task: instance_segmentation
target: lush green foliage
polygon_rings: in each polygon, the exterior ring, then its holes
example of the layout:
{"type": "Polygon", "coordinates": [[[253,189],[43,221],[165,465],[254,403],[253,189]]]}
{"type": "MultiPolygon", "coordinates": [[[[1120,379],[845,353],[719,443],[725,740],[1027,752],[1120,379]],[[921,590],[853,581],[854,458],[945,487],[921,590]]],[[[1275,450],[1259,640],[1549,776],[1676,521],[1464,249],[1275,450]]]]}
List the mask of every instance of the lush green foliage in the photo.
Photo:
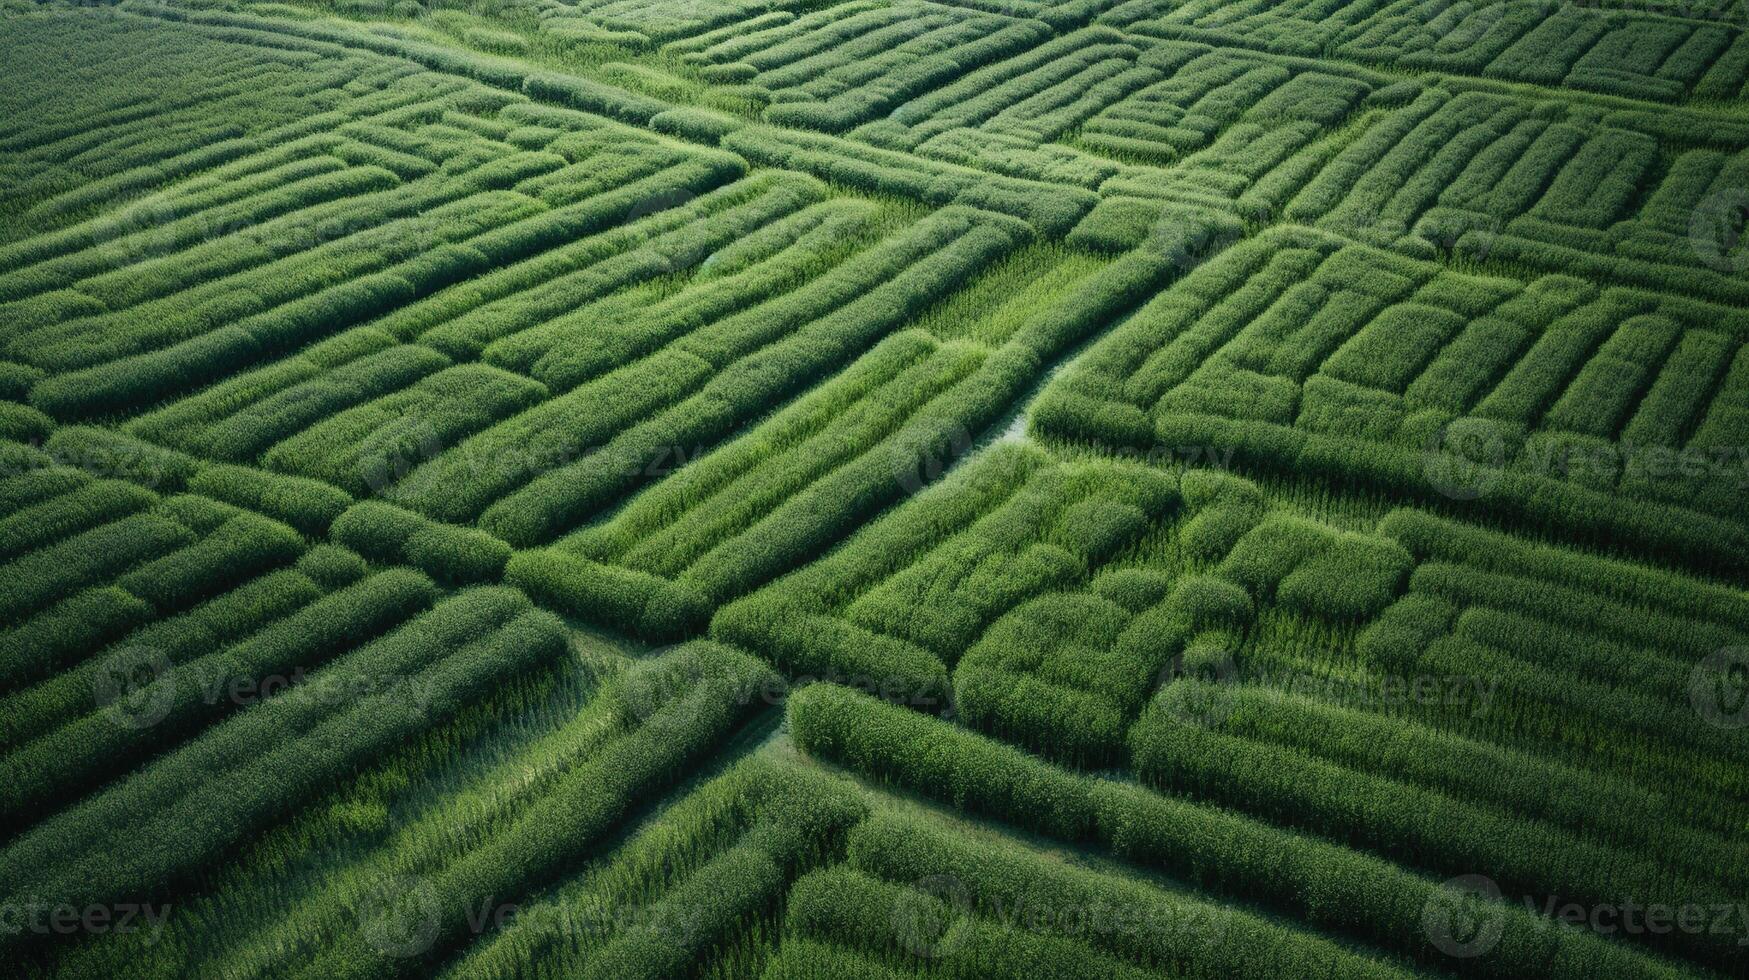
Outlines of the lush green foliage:
{"type": "Polygon", "coordinates": [[[0,700],[0,954],[19,977],[604,977],[1685,976],[1741,973],[1749,872],[1749,595],[1748,42],[1736,0],[1325,4],[1150,0],[120,0],[84,8],[0,0],[0,700]]]}

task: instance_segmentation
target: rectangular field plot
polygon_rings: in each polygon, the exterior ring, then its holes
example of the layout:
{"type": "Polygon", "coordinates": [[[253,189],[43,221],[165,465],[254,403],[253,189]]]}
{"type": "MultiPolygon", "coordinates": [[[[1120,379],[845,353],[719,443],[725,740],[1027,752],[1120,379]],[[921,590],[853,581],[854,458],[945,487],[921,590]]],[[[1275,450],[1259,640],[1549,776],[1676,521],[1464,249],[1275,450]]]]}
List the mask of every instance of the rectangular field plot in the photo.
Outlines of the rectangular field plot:
{"type": "Polygon", "coordinates": [[[1333,55],[1361,62],[1590,90],[1639,99],[1676,102],[1690,96],[1718,99],[1739,98],[1749,77],[1749,44],[1738,13],[1726,4],[1713,21],[1672,17],[1628,9],[1607,10],[1526,0],[1481,0],[1475,3],[1444,3],[1415,0],[1358,0],[1348,3],[1215,3],[1210,0],[1128,0],[1105,13],[1099,20],[1147,34],[1310,57],[1333,55]]]}
{"type": "Polygon", "coordinates": [[[1745,327],[1741,310],[1651,291],[1597,287],[1571,277],[1547,276],[1528,281],[1461,274],[1311,231],[1276,230],[1235,246],[1158,296],[1059,381],[1040,403],[1034,425],[1052,437],[1145,449],[1156,444],[1230,446],[1251,464],[1284,471],[1307,470],[1362,486],[1401,491],[1522,522],[1546,524],[1653,553],[1672,547],[1697,568],[1738,568],[1745,539],[1739,427],[1745,327]]]}

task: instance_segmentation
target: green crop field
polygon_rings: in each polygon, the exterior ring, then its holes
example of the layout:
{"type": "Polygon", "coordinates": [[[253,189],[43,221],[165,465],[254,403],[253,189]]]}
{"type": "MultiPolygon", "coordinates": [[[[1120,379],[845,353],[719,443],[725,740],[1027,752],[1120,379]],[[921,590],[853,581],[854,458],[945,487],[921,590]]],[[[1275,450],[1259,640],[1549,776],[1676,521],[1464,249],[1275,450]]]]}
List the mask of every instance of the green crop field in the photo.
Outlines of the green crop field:
{"type": "Polygon", "coordinates": [[[27,978],[698,978],[702,980],[1749,976],[1749,1],[1715,0],[0,0],[0,976],[27,978]]]}

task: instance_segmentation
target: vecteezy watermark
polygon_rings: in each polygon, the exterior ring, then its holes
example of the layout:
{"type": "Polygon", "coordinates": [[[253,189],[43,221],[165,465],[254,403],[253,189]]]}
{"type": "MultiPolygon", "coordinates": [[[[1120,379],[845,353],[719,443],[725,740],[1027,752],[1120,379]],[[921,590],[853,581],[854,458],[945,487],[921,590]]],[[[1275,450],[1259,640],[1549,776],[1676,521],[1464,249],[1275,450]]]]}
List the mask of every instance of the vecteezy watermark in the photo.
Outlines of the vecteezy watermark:
{"type": "Polygon", "coordinates": [[[1688,687],[1691,706],[1706,722],[1720,728],[1733,729],[1749,725],[1749,647],[1728,647],[1719,650],[1695,665],[1690,674],[1688,687]]]}
{"type": "Polygon", "coordinates": [[[369,945],[385,956],[400,959],[421,955],[431,949],[438,937],[442,926],[442,909],[436,889],[423,877],[407,875],[383,878],[368,889],[358,902],[357,912],[360,931],[369,945]]]}
{"type": "Polygon", "coordinates": [[[1448,498],[1461,501],[1477,500],[1495,490],[1503,478],[1508,453],[1504,437],[1495,427],[1488,425],[1463,425],[1459,422],[1443,426],[1429,437],[1422,455],[1423,474],[1434,489],[1448,498]]]}
{"type": "Polygon", "coordinates": [[[172,475],[180,471],[181,464],[175,461],[173,454],[150,445],[71,440],[51,445],[34,441],[28,444],[41,455],[19,455],[17,462],[0,465],[0,477],[10,477],[59,466],[78,469],[96,477],[125,480],[152,489],[169,482],[172,475]]]}
{"type": "Polygon", "coordinates": [[[129,646],[116,651],[99,662],[91,684],[97,707],[109,721],[123,728],[146,729],[162,721],[173,708],[176,698],[172,663],[164,650],[146,646],[129,646]]]}
{"type": "Polygon", "coordinates": [[[1624,473],[1652,481],[1677,480],[1716,483],[1740,490],[1749,489],[1749,446],[1676,447],[1638,444],[1628,440],[1616,442],[1573,441],[1558,439],[1531,439],[1513,461],[1515,467],[1531,474],[1589,484],[1613,485],[1624,473]]]}
{"type": "Polygon", "coordinates": [[[74,903],[27,899],[0,904],[0,935],[14,936],[27,933],[39,935],[111,934],[148,933],[147,944],[158,942],[171,911],[168,903],[74,903]]]}
{"type": "Polygon", "coordinates": [[[444,448],[442,436],[428,420],[420,419],[410,428],[397,431],[389,426],[378,430],[362,442],[358,457],[358,475],[374,494],[381,496],[423,463],[440,455],[444,448]]]}
{"type": "Polygon", "coordinates": [[[245,707],[274,698],[310,701],[328,705],[352,705],[371,697],[407,706],[423,717],[434,698],[436,680],[418,675],[369,675],[318,671],[312,674],[301,664],[286,671],[261,675],[241,674],[196,663],[175,665],[160,648],[137,646],[120,649],[99,664],[91,685],[96,706],[110,722],[129,729],[146,729],[164,720],[180,704],[245,707]]]}
{"type": "Polygon", "coordinates": [[[1466,959],[1484,955],[1496,947],[1504,930],[1506,911],[1500,890],[1494,881],[1482,875],[1464,875],[1446,881],[1425,904],[1423,911],[1423,928],[1430,942],[1440,951],[1455,958],[1466,959]]]}
{"type": "Polygon", "coordinates": [[[1093,898],[1086,902],[1044,901],[1024,893],[979,895],[964,881],[952,873],[935,873],[910,882],[889,912],[891,933],[898,945],[913,957],[932,961],[950,955],[965,939],[967,932],[953,928],[957,922],[975,916],[980,923],[1010,932],[1056,935],[1079,941],[1117,937],[1150,937],[1159,948],[1187,949],[1218,944],[1232,919],[1213,904],[1189,902],[1141,906],[1127,900],[1093,898]]]}
{"type": "Polygon", "coordinates": [[[1339,707],[1368,711],[1406,707],[1433,708],[1467,708],[1472,719],[1482,717],[1490,710],[1501,683],[1496,676],[1424,674],[1408,675],[1386,674],[1367,676],[1320,675],[1301,671],[1270,672],[1264,669],[1254,677],[1254,684],[1291,696],[1308,698],[1339,707]]]}
{"type": "Polygon", "coordinates": [[[1749,189],[1731,188],[1716,192],[1700,203],[1693,213],[1689,228],[1689,239],[1692,250],[1703,265],[1718,272],[1737,275],[1749,268],[1749,241],[1745,240],[1746,225],[1749,221],[1749,189]]]}
{"type": "Polygon", "coordinates": [[[1501,683],[1498,677],[1475,675],[1421,674],[1344,675],[1261,668],[1241,678],[1237,658],[1225,651],[1193,651],[1176,659],[1163,671],[1163,691],[1157,705],[1180,723],[1206,728],[1219,727],[1236,707],[1238,685],[1274,696],[1311,700],[1333,707],[1370,712],[1404,708],[1466,710],[1470,718],[1480,718],[1491,710],[1501,683]],[[1180,666],[1186,659],[1195,666],[1180,666]],[[1189,678],[1194,683],[1174,683],[1189,678]]]}
{"type": "Polygon", "coordinates": [[[893,935],[900,947],[912,956],[921,959],[939,959],[949,954],[964,935],[952,928],[956,920],[975,914],[973,894],[964,882],[950,874],[935,874],[919,879],[901,893],[890,914],[893,935]]]}
{"type": "Polygon", "coordinates": [[[908,495],[913,495],[936,481],[972,452],[975,447],[975,437],[962,425],[956,424],[949,427],[947,431],[932,438],[920,433],[911,434],[911,438],[896,440],[891,462],[893,474],[900,488],[908,495]]]}
{"type": "MultiPolygon", "coordinates": [[[[1749,904],[1726,902],[1641,902],[1631,899],[1588,903],[1564,901],[1556,897],[1527,895],[1516,898],[1527,912],[1569,928],[1605,935],[1683,935],[1736,937],[1736,945],[1749,946],[1749,904]]],[[[1471,874],[1448,879],[1425,903],[1422,917],[1424,933],[1433,947],[1453,958],[1470,959],[1488,955],[1499,946],[1514,900],[1505,896],[1497,883],[1487,875],[1471,874]]]]}
{"type": "Polygon", "coordinates": [[[1160,707],[1181,724],[1203,728],[1217,727],[1229,717],[1235,706],[1234,687],[1241,681],[1237,658],[1229,649],[1193,641],[1187,649],[1172,657],[1162,669],[1157,685],[1166,689],[1159,703],[1160,707]],[[1178,683],[1187,679],[1194,683],[1178,683]]]}

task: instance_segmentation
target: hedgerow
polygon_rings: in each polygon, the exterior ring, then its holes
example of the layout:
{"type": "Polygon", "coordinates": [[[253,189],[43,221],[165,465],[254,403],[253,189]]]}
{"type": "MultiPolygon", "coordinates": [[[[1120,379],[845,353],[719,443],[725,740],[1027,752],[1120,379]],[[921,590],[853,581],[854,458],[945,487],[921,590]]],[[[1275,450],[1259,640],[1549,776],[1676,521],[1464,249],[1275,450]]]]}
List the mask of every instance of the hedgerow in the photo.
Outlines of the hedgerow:
{"type": "Polygon", "coordinates": [[[0,622],[13,624],[84,587],[104,582],[134,566],[168,554],[195,541],[197,536],[177,521],[151,513],[139,513],[96,527],[0,565],[0,622]]]}
{"type": "Polygon", "coordinates": [[[843,942],[898,961],[923,960],[942,975],[959,978],[990,977],[1019,979],[1047,969],[1053,976],[1087,978],[1111,977],[1134,980],[1153,974],[1092,949],[1082,943],[1033,930],[957,913],[942,897],[889,884],[842,866],[815,872],[797,882],[788,904],[787,929],[806,936],[843,942]]]}
{"type": "Polygon", "coordinates": [[[104,585],[76,591],[0,634],[0,686],[10,690],[59,671],[81,656],[153,617],[152,607],[137,596],[116,587],[104,585]]]}
{"type": "Polygon", "coordinates": [[[946,209],[793,293],[718,321],[653,354],[580,387],[475,438],[415,471],[395,496],[413,507],[452,520],[468,520],[483,509],[482,526],[518,546],[549,540],[643,479],[663,448],[702,444],[793,391],[798,380],[840,363],[940,295],[957,277],[983,265],[1013,246],[1023,232],[1017,223],[967,209],[946,209]],[[473,460],[510,452],[525,458],[535,452],[563,460],[577,452],[585,458],[537,475],[534,461],[461,478],[473,460]]]}
{"type": "MultiPolygon", "coordinates": [[[[1673,897],[1724,894],[1684,874],[1664,869],[1656,862],[1480,808],[1462,800],[1304,756],[1290,750],[1232,737],[1181,721],[1195,707],[1172,707],[1176,698],[1195,696],[1192,682],[1166,687],[1160,706],[1145,714],[1132,733],[1132,758],[1138,775],[1160,788],[1227,805],[1270,822],[1298,827],[1444,875],[1468,874],[1479,868],[1513,894],[1556,895],[1590,904],[1627,894],[1673,897]]],[[[1677,945],[1722,963],[1721,952],[1702,954],[1689,940],[1677,945]]]]}
{"type": "Polygon", "coordinates": [[[13,512],[0,520],[0,560],[9,560],[29,551],[52,544],[71,535],[148,508],[157,500],[156,495],[134,484],[121,481],[96,480],[13,512]]]}
{"type": "Polygon", "coordinates": [[[511,556],[510,546],[479,530],[446,525],[379,501],[366,501],[352,506],[335,521],[330,533],[336,541],[367,558],[388,564],[411,563],[440,581],[462,583],[497,580],[511,556]]]}
{"type": "MultiPolygon", "coordinates": [[[[1521,820],[1540,820],[1619,851],[1647,850],[1665,865],[1678,867],[1698,881],[1738,882],[1749,868],[1741,849],[1706,830],[1672,822],[1660,796],[1631,782],[1442,731],[1406,719],[1392,718],[1257,688],[1237,687],[1223,693],[1224,707],[1215,729],[1251,742],[1275,745],[1353,769],[1436,792],[1497,813],[1521,820]]],[[[1159,737],[1137,728],[1135,738],[1159,737]]]]}
{"type": "Polygon", "coordinates": [[[248,404],[201,430],[197,446],[205,455],[222,459],[246,460],[328,416],[402,388],[450,365],[448,359],[427,347],[415,345],[398,345],[367,353],[248,404]]]}
{"type": "MultiPolygon", "coordinates": [[[[551,616],[534,611],[511,589],[479,589],[454,597],[390,636],[352,652],[312,676],[304,695],[286,694],[261,702],[101,793],[36,825],[0,853],[10,896],[49,895],[71,902],[113,901],[183,877],[204,862],[215,860],[247,835],[260,830],[377,753],[453,715],[471,697],[517,670],[556,658],[564,650],[563,627],[551,616]],[[120,834],[150,834],[161,846],[105,854],[97,845],[120,834]],[[422,698],[409,698],[404,683],[422,684],[422,698]],[[367,691],[358,699],[336,697],[335,691],[367,691]],[[226,815],[224,822],[197,819],[215,812],[226,815]],[[175,825],[181,832],[155,836],[175,825]]],[[[29,939],[14,934],[6,943],[13,950],[29,939]]]]}
{"type": "Polygon", "coordinates": [[[868,812],[859,794],[846,782],[761,753],[744,760],[683,797],[637,833],[600,868],[561,885],[550,898],[530,905],[510,926],[468,952],[456,969],[459,976],[492,976],[559,964],[600,974],[667,976],[749,927],[776,904],[789,878],[842,852],[844,830],[868,812]],[[610,919],[600,915],[609,906],[617,911],[610,919]]]}
{"type": "MultiPolygon", "coordinates": [[[[848,862],[859,871],[900,885],[951,876],[967,893],[951,896],[972,906],[964,911],[1011,917],[1026,926],[1061,935],[1150,968],[1187,976],[1274,976],[1283,971],[1323,970],[1354,976],[1397,976],[1401,970],[1346,950],[1325,938],[1287,928],[1249,913],[1171,892],[1106,872],[1060,864],[1010,838],[986,831],[974,835],[951,828],[942,821],[882,812],[858,825],[849,835],[848,862]]],[[[857,936],[830,937],[846,945],[856,945],[857,936]]]]}
{"type": "MultiPolygon", "coordinates": [[[[329,417],[266,451],[261,458],[270,466],[325,480],[358,496],[386,490],[442,448],[494,422],[541,402],[547,390],[539,383],[484,364],[462,364],[437,372],[402,390],[329,417]]],[[[473,460],[469,465],[491,470],[490,460],[473,460]]]]}
{"type": "MultiPolygon", "coordinates": [[[[198,618],[164,622],[134,635],[127,649],[146,649],[171,661],[171,669],[134,697],[144,698],[161,717],[144,728],[117,722],[117,715],[93,696],[94,690],[56,685],[62,715],[73,705],[98,704],[100,709],[66,719],[60,726],[35,738],[0,761],[19,790],[17,809],[7,808],[0,818],[14,824],[24,812],[45,810],[148,757],[151,753],[203,728],[238,706],[237,691],[254,691],[259,681],[269,690],[289,684],[339,650],[361,644],[423,610],[436,598],[426,580],[406,570],[390,570],[306,603],[238,643],[224,645],[225,628],[247,628],[253,610],[234,608],[255,596],[222,597],[199,610],[198,618]]],[[[276,579],[273,586],[296,590],[294,583],[276,579]]],[[[275,594],[269,600],[289,607],[294,604],[275,594]]]]}
{"type": "MultiPolygon", "coordinates": [[[[1259,824],[1247,818],[1061,770],[1010,747],[834,685],[814,683],[791,694],[788,707],[792,733],[802,750],[837,761],[859,772],[971,811],[1071,842],[1097,842],[1129,861],[1164,868],[1193,883],[1263,901],[1314,925],[1346,932],[1430,966],[1449,962],[1421,922],[1430,903],[1443,903],[1441,885],[1380,859],[1259,824]],[[1186,838],[1220,842],[1207,850],[1183,848],[1186,838]]],[[[1632,950],[1503,904],[1497,912],[1503,938],[1474,968],[1489,975],[1516,976],[1528,970],[1544,975],[1592,976],[1600,968],[1650,975],[1676,972],[1632,950]]]]}
{"type": "Polygon", "coordinates": [[[833,137],[749,126],[723,135],[722,145],[756,162],[802,170],[858,190],[913,197],[935,205],[961,204],[1009,214],[1030,222],[1041,234],[1054,237],[1065,232],[1094,205],[1094,194],[1013,178],[995,177],[955,165],[927,162],[899,153],[868,147],[833,137]]]}
{"type": "Polygon", "coordinates": [[[325,533],[331,524],[352,502],[350,495],[337,488],[315,480],[276,474],[241,466],[218,465],[204,468],[187,483],[189,491],[253,510],[281,520],[307,534],[318,535],[325,533]]]}
{"type": "MultiPolygon", "coordinates": [[[[545,883],[556,870],[593,852],[641,797],[668,785],[693,761],[727,735],[731,726],[761,706],[763,697],[781,688],[781,681],[767,667],[728,648],[702,642],[691,644],[663,658],[681,669],[678,677],[649,688],[633,687],[623,695],[641,698],[640,724],[564,774],[551,790],[523,810],[501,833],[473,851],[458,857],[430,879],[438,897],[434,951],[444,950],[466,930],[468,909],[497,895],[522,894],[545,883]]],[[[406,974],[418,969],[433,953],[392,959],[354,930],[315,961],[332,976],[406,974]]]]}

